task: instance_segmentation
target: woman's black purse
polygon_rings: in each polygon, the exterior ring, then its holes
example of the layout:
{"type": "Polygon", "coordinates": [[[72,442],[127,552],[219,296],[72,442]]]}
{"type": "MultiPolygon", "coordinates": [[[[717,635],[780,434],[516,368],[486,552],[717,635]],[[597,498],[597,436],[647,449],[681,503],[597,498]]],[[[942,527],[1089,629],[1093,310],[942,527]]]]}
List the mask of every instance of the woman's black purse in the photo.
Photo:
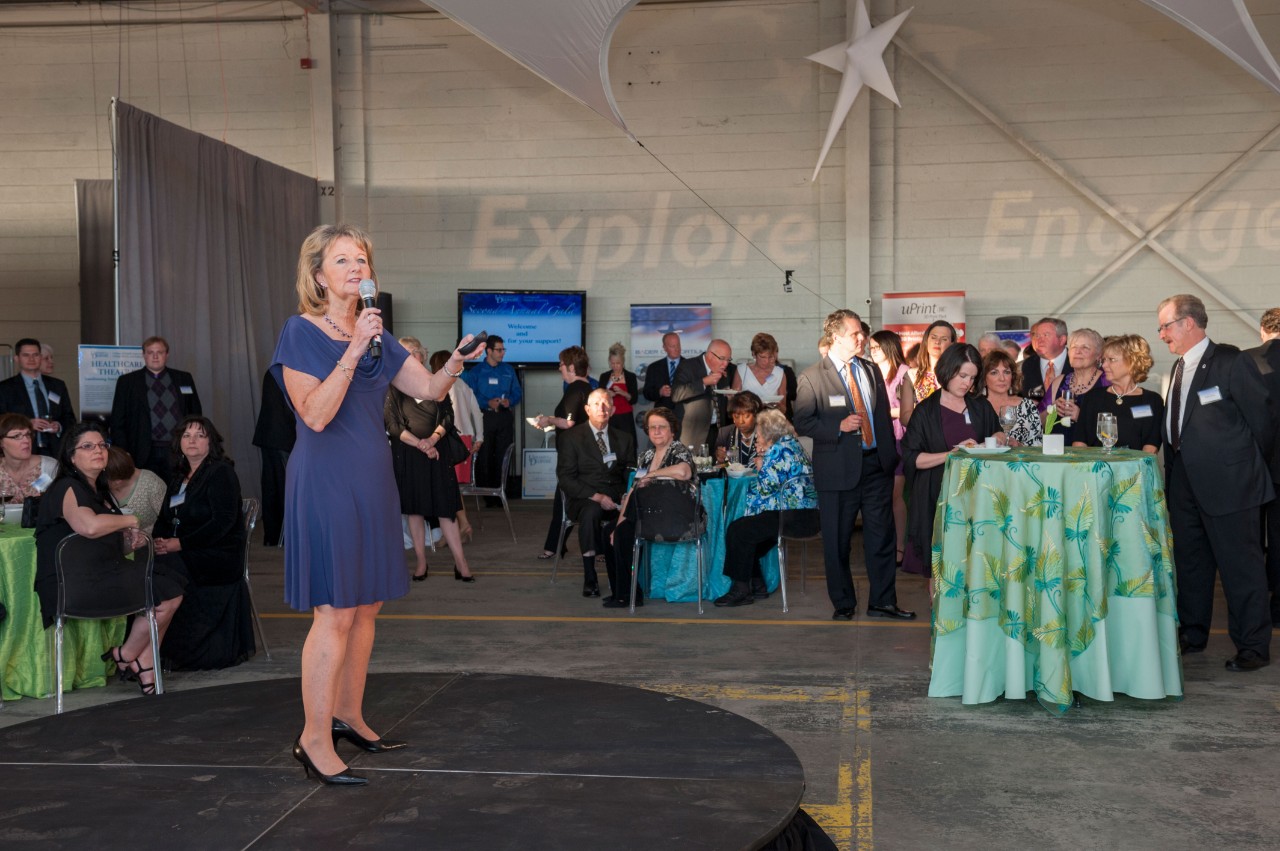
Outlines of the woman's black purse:
{"type": "Polygon", "coordinates": [[[439,442],[437,447],[441,460],[448,466],[453,467],[464,462],[471,456],[456,427],[450,425],[446,428],[446,432],[439,442]]]}
{"type": "Polygon", "coordinates": [[[34,528],[37,524],[41,496],[34,496],[32,497],[25,497],[22,504],[21,528],[34,528]]]}
{"type": "Polygon", "coordinates": [[[642,487],[635,487],[630,498],[636,503],[637,536],[649,541],[687,541],[696,539],[705,532],[706,524],[705,511],[688,483],[674,480],[655,479],[642,487]]]}

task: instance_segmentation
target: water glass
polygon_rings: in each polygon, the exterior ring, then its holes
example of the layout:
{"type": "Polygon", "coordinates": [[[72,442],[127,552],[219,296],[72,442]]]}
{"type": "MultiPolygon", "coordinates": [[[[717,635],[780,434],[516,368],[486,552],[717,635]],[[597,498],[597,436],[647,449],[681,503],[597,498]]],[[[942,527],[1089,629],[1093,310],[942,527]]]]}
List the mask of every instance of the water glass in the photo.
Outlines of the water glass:
{"type": "Polygon", "coordinates": [[[1118,423],[1115,415],[1110,413],[1100,413],[1097,418],[1097,435],[1104,448],[1104,453],[1110,453],[1118,440],[1118,423]]]}

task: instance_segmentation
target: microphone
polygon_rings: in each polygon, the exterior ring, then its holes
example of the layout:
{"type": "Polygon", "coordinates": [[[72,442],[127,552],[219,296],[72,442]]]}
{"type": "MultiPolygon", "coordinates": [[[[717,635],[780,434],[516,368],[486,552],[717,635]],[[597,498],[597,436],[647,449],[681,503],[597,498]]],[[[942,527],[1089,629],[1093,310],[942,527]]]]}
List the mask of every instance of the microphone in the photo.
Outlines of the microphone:
{"type": "MultiPolygon", "coordinates": [[[[367,278],[361,280],[359,286],[359,293],[364,309],[376,308],[377,287],[373,280],[367,278]]],[[[379,334],[370,341],[369,352],[372,358],[379,359],[383,353],[379,334]]]]}

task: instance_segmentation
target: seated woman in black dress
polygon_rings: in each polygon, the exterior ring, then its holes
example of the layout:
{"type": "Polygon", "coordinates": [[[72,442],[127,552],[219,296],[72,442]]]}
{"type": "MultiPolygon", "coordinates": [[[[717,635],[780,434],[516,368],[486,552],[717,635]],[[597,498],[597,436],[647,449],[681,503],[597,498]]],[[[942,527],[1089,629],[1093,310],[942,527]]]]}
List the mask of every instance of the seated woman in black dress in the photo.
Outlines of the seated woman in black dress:
{"type": "Polygon", "coordinates": [[[175,436],[170,464],[175,472],[154,531],[157,559],[179,559],[191,579],[185,604],[174,619],[164,646],[164,659],[174,670],[207,670],[234,666],[248,659],[256,651],[249,598],[243,580],[246,537],[242,515],[240,485],[232,461],[226,457],[221,436],[208,418],[193,414],[184,419],[175,436]]]}
{"type": "Polygon", "coordinates": [[[929,575],[930,569],[935,506],[941,489],[944,464],[954,447],[980,445],[988,436],[995,436],[999,445],[1008,442],[996,414],[988,401],[977,393],[977,383],[981,362],[976,348],[968,344],[955,344],[945,349],[934,368],[939,390],[917,404],[909,422],[902,442],[904,471],[912,486],[908,520],[908,550],[904,564],[907,571],[929,575]]]}
{"type": "Polygon", "coordinates": [[[721,427],[717,434],[714,453],[717,463],[738,463],[744,465],[753,465],[757,456],[756,433],[756,418],[763,408],[763,403],[759,396],[750,391],[742,391],[731,397],[727,407],[732,423],[721,427]]]}
{"type": "Polygon", "coordinates": [[[1075,446],[1101,446],[1096,427],[1098,414],[1111,413],[1115,415],[1118,428],[1117,447],[1156,453],[1161,443],[1164,417],[1163,400],[1159,394],[1139,386],[1147,377],[1154,362],[1146,339],[1136,334],[1107,337],[1102,346],[1102,369],[1110,385],[1105,395],[1095,392],[1078,400],[1080,426],[1074,430],[1075,446]]]}
{"type": "MultiPolygon", "coordinates": [[[[58,543],[74,532],[92,544],[77,550],[80,557],[94,559],[99,576],[93,587],[104,612],[115,610],[136,595],[135,565],[124,558],[123,532],[139,527],[135,516],[121,514],[110,495],[104,473],[108,456],[106,439],[96,424],[82,422],[69,429],[63,437],[59,454],[59,476],[41,499],[36,529],[37,571],[35,585],[46,629],[55,621],[57,601],[57,576],[55,555],[58,543]]],[[[136,618],[124,642],[103,654],[103,661],[114,661],[122,674],[129,673],[136,677],[144,694],[155,694],[154,657],[146,618],[136,618]]],[[[162,564],[158,559],[152,572],[155,613],[161,642],[182,601],[187,578],[181,564],[162,564]]]]}

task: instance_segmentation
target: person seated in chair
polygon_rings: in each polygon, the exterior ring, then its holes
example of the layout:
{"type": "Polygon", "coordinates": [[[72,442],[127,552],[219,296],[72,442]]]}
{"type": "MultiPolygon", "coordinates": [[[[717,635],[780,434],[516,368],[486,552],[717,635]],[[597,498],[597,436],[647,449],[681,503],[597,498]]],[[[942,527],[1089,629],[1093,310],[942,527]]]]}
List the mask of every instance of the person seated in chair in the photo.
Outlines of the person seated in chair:
{"type": "Polygon", "coordinates": [[[108,460],[105,473],[110,489],[118,507],[125,513],[137,516],[142,530],[151,534],[167,497],[167,485],[152,471],[137,467],[129,453],[121,448],[113,446],[109,450],[108,460]]]}
{"type": "Polygon", "coordinates": [[[26,497],[38,497],[51,484],[57,473],[58,463],[57,458],[34,454],[34,427],[31,419],[20,413],[8,413],[0,415],[0,499],[10,504],[21,504],[26,497]]]}
{"type": "MultiPolygon", "coordinates": [[[[133,562],[125,559],[125,548],[132,545],[128,530],[138,530],[138,517],[122,514],[113,502],[104,473],[108,457],[108,444],[98,424],[83,422],[72,426],[64,435],[59,454],[59,475],[42,498],[36,529],[37,573],[35,585],[46,630],[56,620],[58,579],[55,553],[59,543],[73,533],[86,540],[76,549],[77,558],[93,560],[94,577],[93,594],[103,613],[128,607],[129,601],[139,597],[137,570],[133,562]]],[[[155,648],[151,647],[148,620],[142,616],[135,619],[123,643],[104,652],[102,661],[114,661],[121,676],[137,679],[143,694],[155,694],[155,648]]],[[[159,640],[163,643],[167,627],[182,602],[188,579],[181,563],[155,561],[152,586],[159,640]]]]}
{"type": "Polygon", "coordinates": [[[743,391],[731,397],[727,409],[732,423],[721,427],[716,437],[714,453],[717,463],[737,463],[750,466],[754,464],[757,451],[756,417],[764,407],[761,398],[751,391],[743,391]]]}
{"type": "MultiPolygon", "coordinates": [[[[613,546],[617,567],[613,598],[604,602],[605,608],[622,608],[630,606],[631,563],[635,541],[636,527],[636,508],[632,497],[636,488],[646,487],[659,480],[670,480],[681,484],[680,492],[692,499],[696,498],[695,466],[691,449],[674,439],[678,425],[675,413],[669,408],[657,407],[646,412],[644,419],[645,431],[652,445],[640,458],[634,487],[623,500],[618,523],[614,531],[613,546]]],[[[643,606],[642,589],[637,585],[635,606],[643,606]]]]}
{"type": "Polygon", "coordinates": [[[749,482],[744,515],[730,523],[725,532],[725,558],[723,572],[732,582],[730,590],[713,602],[717,607],[751,605],[755,599],[768,596],[760,566],[760,559],[777,545],[780,511],[801,512],[788,518],[797,524],[787,532],[799,537],[814,534],[818,506],[812,466],[799,444],[794,429],[783,414],[775,409],[766,409],[757,416],[757,476],[749,482]]]}
{"type": "MultiPolygon", "coordinates": [[[[557,439],[558,458],[557,471],[558,484],[566,499],[566,515],[577,524],[584,569],[583,597],[599,597],[600,591],[595,565],[596,554],[604,550],[611,582],[617,578],[612,549],[603,547],[616,521],[618,506],[626,486],[629,468],[634,466],[636,457],[635,438],[631,432],[610,428],[609,423],[613,410],[610,391],[598,388],[589,394],[585,407],[587,420],[563,432],[557,439]]],[[[616,596],[619,586],[613,585],[611,597],[616,596]]]]}
{"type": "Polygon", "coordinates": [[[180,558],[191,579],[185,605],[172,623],[164,650],[164,659],[174,670],[203,670],[223,668],[242,663],[255,652],[250,603],[243,580],[246,533],[243,522],[240,485],[232,462],[225,454],[221,436],[211,421],[200,415],[187,415],[174,437],[170,466],[175,472],[169,484],[167,498],[155,527],[155,548],[158,558],[180,558]]]}

